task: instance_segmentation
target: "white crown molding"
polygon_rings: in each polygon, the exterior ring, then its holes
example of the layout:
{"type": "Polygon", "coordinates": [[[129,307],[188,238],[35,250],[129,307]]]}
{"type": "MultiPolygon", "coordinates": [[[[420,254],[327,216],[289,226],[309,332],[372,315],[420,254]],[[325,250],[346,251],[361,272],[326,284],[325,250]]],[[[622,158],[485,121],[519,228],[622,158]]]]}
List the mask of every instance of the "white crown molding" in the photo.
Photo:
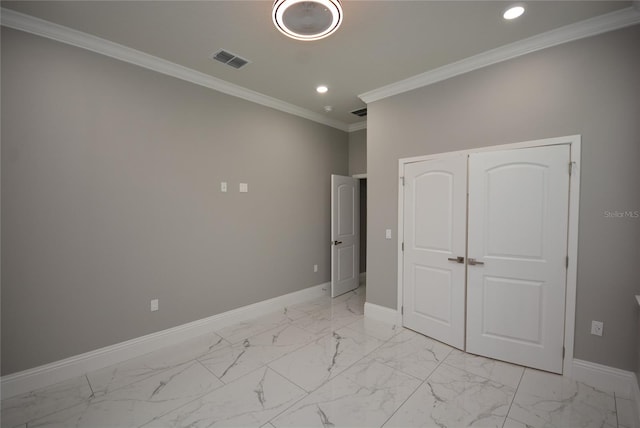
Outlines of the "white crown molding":
{"type": "Polygon", "coordinates": [[[76,30],[5,8],[0,9],[1,25],[34,34],[91,51],[148,69],[186,81],[220,92],[329,126],[347,132],[349,127],[346,123],[328,118],[323,115],[294,105],[286,102],[234,84],[137,50],[76,30]]]}
{"type": "Polygon", "coordinates": [[[640,7],[636,2],[633,6],[562,27],[481,53],[464,59],[379,88],[359,95],[362,100],[368,104],[395,95],[433,84],[453,77],[530,53],[572,41],[596,35],[640,23],[640,7]]]}
{"type": "Polygon", "coordinates": [[[359,122],[348,125],[347,131],[349,132],[353,132],[365,129],[367,128],[367,122],[365,121],[361,121],[363,122],[359,122]]]}

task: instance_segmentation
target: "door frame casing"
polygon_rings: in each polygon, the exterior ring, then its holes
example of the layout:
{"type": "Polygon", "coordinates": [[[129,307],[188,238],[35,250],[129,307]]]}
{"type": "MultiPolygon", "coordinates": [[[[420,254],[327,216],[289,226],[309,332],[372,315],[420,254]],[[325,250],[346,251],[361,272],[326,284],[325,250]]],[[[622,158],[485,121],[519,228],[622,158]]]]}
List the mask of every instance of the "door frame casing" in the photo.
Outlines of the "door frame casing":
{"type": "Polygon", "coordinates": [[[404,192],[403,187],[404,168],[405,164],[431,160],[453,155],[467,155],[475,153],[569,144],[570,154],[571,174],[569,188],[569,202],[567,248],[568,261],[566,281],[566,293],[564,331],[564,345],[563,376],[571,377],[574,351],[577,277],[578,233],[580,182],[581,135],[571,135],[567,136],[484,147],[398,159],[398,200],[397,261],[398,265],[397,288],[397,319],[402,323],[403,283],[403,252],[402,248],[404,233],[404,192]]]}

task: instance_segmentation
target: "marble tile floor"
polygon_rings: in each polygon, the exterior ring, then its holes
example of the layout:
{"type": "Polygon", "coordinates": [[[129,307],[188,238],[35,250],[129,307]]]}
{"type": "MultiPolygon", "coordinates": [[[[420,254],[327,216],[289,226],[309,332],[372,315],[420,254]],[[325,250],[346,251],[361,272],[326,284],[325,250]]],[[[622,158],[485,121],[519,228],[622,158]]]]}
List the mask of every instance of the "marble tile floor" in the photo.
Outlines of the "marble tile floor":
{"type": "Polygon", "coordinates": [[[464,353],[406,329],[366,319],[363,315],[365,288],[361,288],[334,299],[325,297],[290,307],[283,311],[243,323],[27,394],[2,401],[0,419],[2,428],[65,427],[312,427],[549,427],[586,427],[635,428],[632,402],[562,377],[464,353]]]}

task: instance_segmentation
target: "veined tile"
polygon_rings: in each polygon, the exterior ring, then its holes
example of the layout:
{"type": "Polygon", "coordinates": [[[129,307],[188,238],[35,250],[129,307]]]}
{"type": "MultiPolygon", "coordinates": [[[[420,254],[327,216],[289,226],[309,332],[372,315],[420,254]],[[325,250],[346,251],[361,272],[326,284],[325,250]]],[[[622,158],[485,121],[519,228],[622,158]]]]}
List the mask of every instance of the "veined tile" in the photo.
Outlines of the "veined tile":
{"type": "Polygon", "coordinates": [[[312,391],[325,382],[371,352],[384,342],[360,332],[345,328],[336,331],[329,335],[325,335],[319,338],[294,352],[288,354],[269,364],[269,366],[307,391],[312,391]]]}
{"type": "Polygon", "coordinates": [[[446,358],[453,348],[409,330],[404,329],[403,331],[393,337],[381,347],[371,354],[371,358],[423,380],[427,378],[440,363],[446,358]]]}
{"type": "Polygon", "coordinates": [[[174,368],[133,384],[124,387],[105,395],[100,396],[81,404],[37,420],[29,424],[31,428],[40,426],[53,427],[137,427],[151,420],[158,415],[162,415],[187,403],[223,385],[222,383],[199,363],[195,361],[174,368]]]}
{"type": "Polygon", "coordinates": [[[307,315],[303,312],[292,308],[284,308],[283,310],[232,325],[215,332],[233,344],[239,343],[250,337],[254,336],[273,328],[300,318],[307,315]]]}
{"type": "Polygon", "coordinates": [[[363,317],[352,323],[347,325],[346,328],[360,332],[377,338],[383,341],[387,341],[392,337],[401,332],[403,328],[395,325],[382,322],[365,317],[363,317]]]}
{"type": "Polygon", "coordinates": [[[637,427],[637,416],[635,415],[633,403],[631,400],[622,398],[615,396],[618,425],[621,427],[637,427]]]}
{"type": "Polygon", "coordinates": [[[355,314],[341,308],[335,308],[331,307],[316,311],[291,323],[292,324],[319,335],[324,334],[328,334],[343,327],[363,318],[363,315],[355,314]]]}
{"type": "Polygon", "coordinates": [[[331,313],[335,316],[341,317],[356,316],[360,316],[364,315],[364,302],[360,303],[354,300],[348,299],[340,302],[336,302],[332,304],[330,309],[331,313]]]}
{"type": "Polygon", "coordinates": [[[446,365],[440,365],[384,426],[391,427],[425,426],[454,427],[502,427],[515,391],[509,387],[446,365]]]}
{"type": "Polygon", "coordinates": [[[42,417],[62,409],[74,406],[81,402],[86,401],[92,396],[92,392],[88,382],[85,376],[80,376],[30,393],[5,399],[1,404],[1,416],[2,427],[12,427],[24,424],[35,419],[42,417]]]}
{"type": "Polygon", "coordinates": [[[528,428],[528,426],[521,422],[517,421],[514,420],[508,417],[507,417],[504,423],[503,428],[528,428]]]}
{"type": "Polygon", "coordinates": [[[226,383],[238,378],[260,367],[313,341],[317,337],[305,330],[289,324],[284,324],[243,341],[243,342],[224,349],[212,352],[202,357],[199,361],[215,374],[219,378],[226,383]]]}
{"type": "Polygon", "coordinates": [[[272,421],[273,425],[278,428],[285,427],[306,427],[310,426],[327,427],[339,426],[358,427],[380,427],[419,385],[420,381],[380,363],[369,360],[358,363],[328,382],[305,398],[283,414],[272,421]]]}
{"type": "Polygon", "coordinates": [[[516,389],[524,371],[524,367],[511,364],[466,353],[453,349],[449,355],[444,361],[444,363],[476,375],[489,379],[516,389]]]}
{"type": "Polygon", "coordinates": [[[532,427],[617,427],[614,396],[562,376],[530,369],[526,369],[509,413],[509,418],[532,427]]]}
{"type": "Polygon", "coordinates": [[[344,302],[348,302],[348,306],[350,306],[354,309],[364,311],[364,303],[366,299],[367,289],[364,287],[358,287],[356,289],[343,294],[333,299],[332,304],[340,303],[344,302]]]}
{"type": "Polygon", "coordinates": [[[192,428],[203,427],[260,427],[301,398],[306,394],[301,389],[270,369],[264,367],[232,382],[148,424],[149,427],[188,427],[192,428]]]}
{"type": "Polygon", "coordinates": [[[305,302],[290,306],[290,309],[305,313],[307,315],[319,310],[325,309],[331,306],[332,301],[331,296],[328,295],[320,297],[305,302]]]}
{"type": "Polygon", "coordinates": [[[210,352],[228,347],[229,343],[216,334],[212,333],[191,339],[174,346],[169,347],[96,371],[87,374],[91,387],[96,395],[105,394],[122,387],[139,381],[194,360],[210,352]]]}

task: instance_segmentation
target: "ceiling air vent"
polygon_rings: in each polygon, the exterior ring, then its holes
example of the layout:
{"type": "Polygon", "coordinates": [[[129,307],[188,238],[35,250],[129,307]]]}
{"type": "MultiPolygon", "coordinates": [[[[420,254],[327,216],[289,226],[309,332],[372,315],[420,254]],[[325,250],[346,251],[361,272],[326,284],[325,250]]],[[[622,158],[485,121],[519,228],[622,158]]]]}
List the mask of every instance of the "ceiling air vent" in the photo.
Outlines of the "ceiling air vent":
{"type": "Polygon", "coordinates": [[[350,112],[353,114],[360,117],[364,117],[367,116],[367,107],[350,112]]]}
{"type": "Polygon", "coordinates": [[[251,62],[230,52],[224,50],[220,50],[212,55],[212,59],[221,62],[234,68],[239,69],[251,62]]]}

